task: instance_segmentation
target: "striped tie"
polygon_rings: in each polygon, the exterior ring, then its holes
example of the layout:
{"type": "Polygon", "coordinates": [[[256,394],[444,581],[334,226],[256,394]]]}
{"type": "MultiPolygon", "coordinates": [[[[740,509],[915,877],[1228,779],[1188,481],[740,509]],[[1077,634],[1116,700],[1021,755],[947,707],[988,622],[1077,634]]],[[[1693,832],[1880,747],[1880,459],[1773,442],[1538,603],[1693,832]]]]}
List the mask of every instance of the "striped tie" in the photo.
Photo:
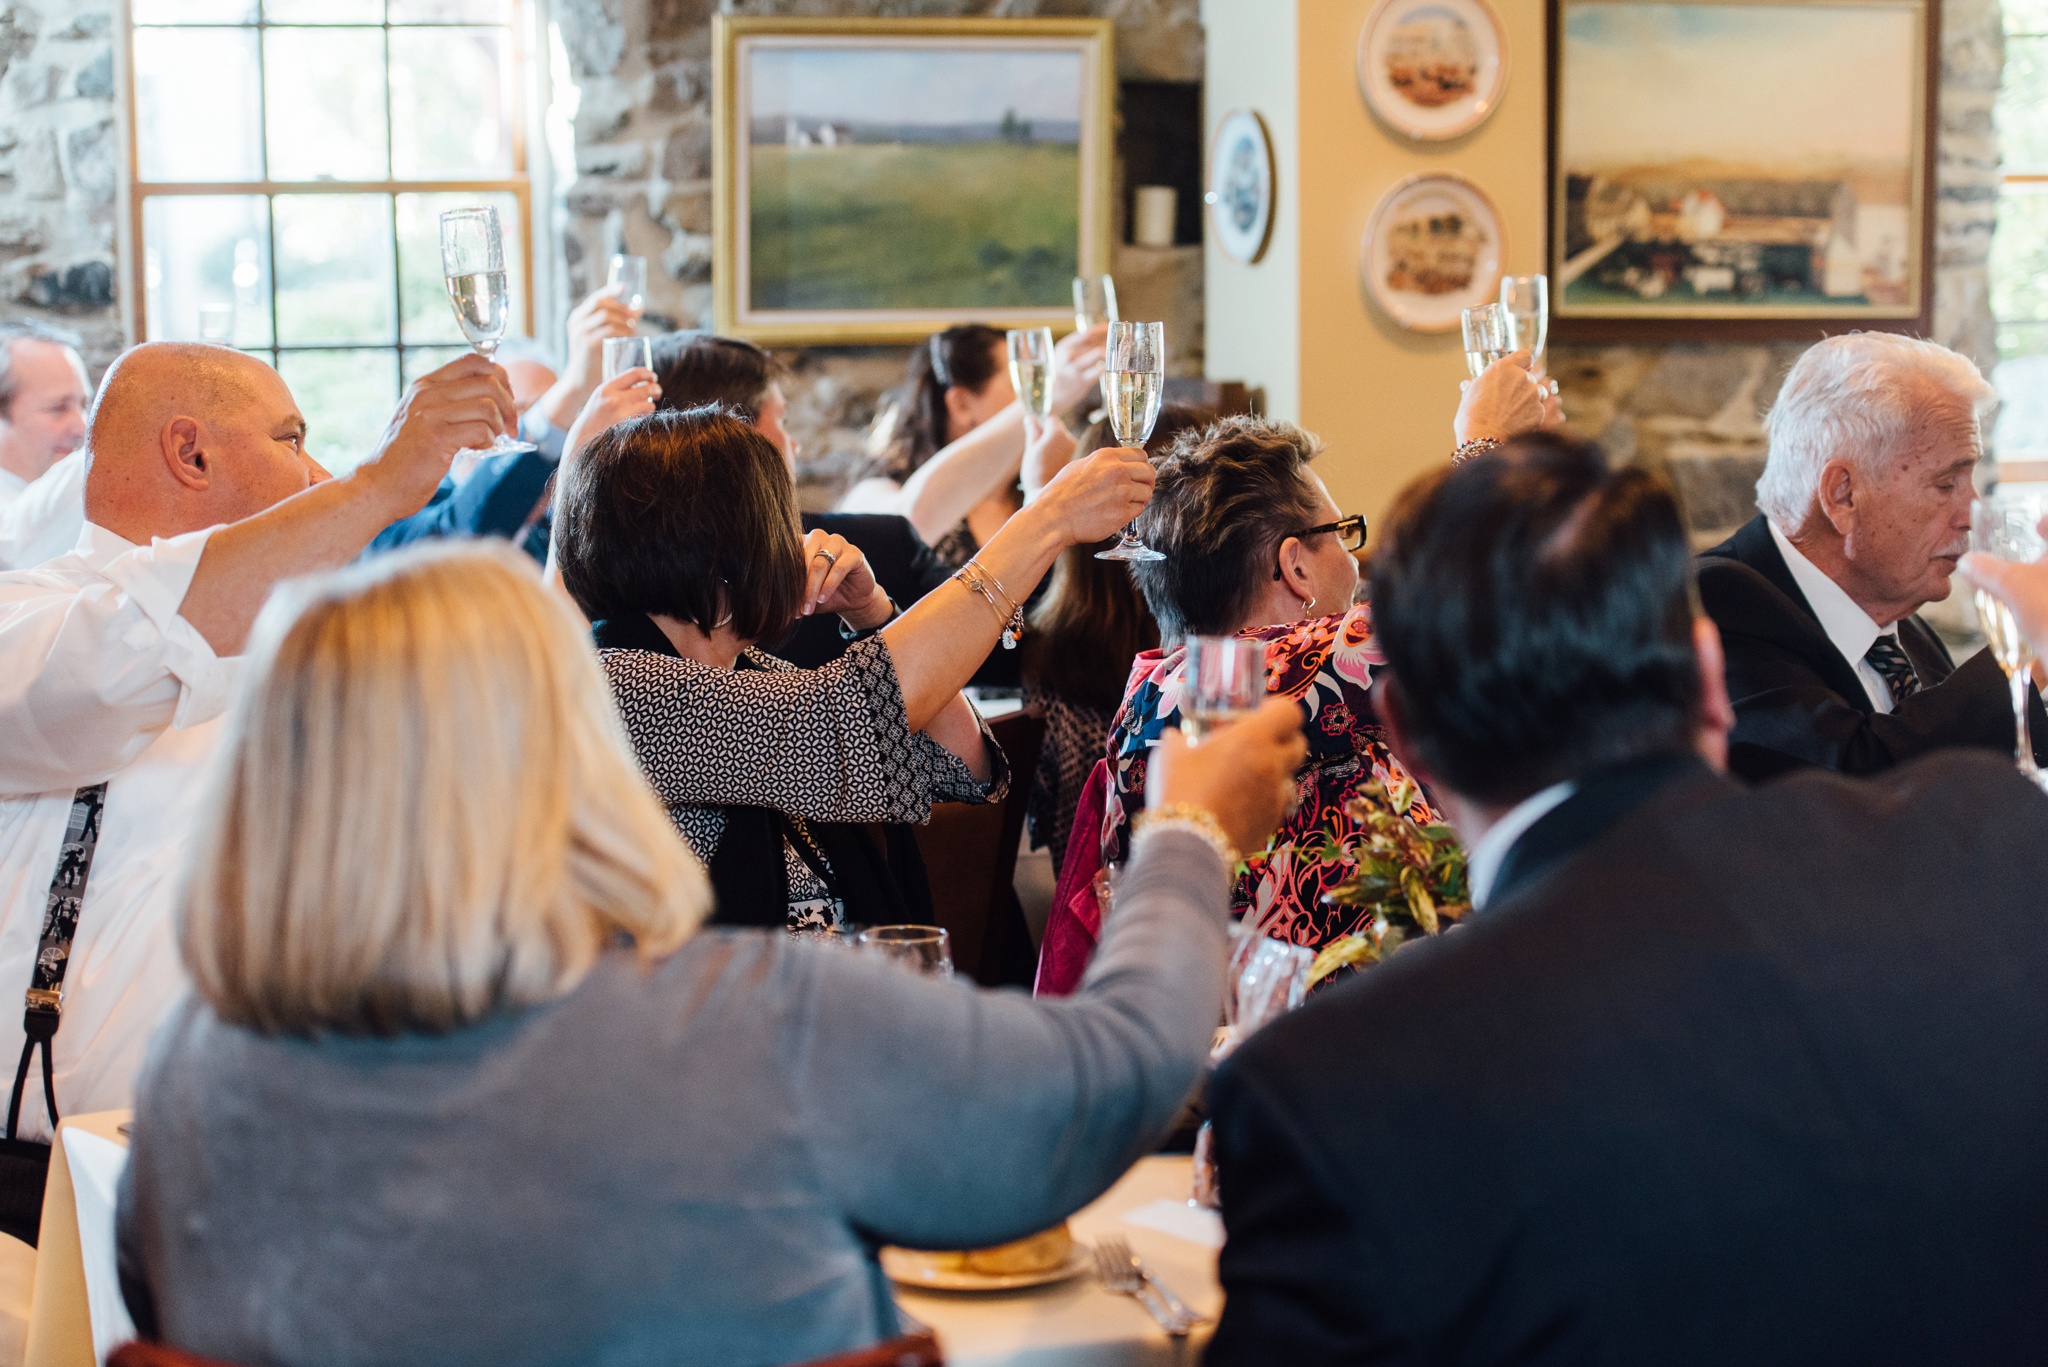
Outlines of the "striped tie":
{"type": "Polygon", "coordinates": [[[1894,706],[1919,691],[1921,684],[1910,659],[1900,645],[1895,635],[1888,634],[1879,636],[1863,658],[1881,677],[1889,688],[1894,706]]]}

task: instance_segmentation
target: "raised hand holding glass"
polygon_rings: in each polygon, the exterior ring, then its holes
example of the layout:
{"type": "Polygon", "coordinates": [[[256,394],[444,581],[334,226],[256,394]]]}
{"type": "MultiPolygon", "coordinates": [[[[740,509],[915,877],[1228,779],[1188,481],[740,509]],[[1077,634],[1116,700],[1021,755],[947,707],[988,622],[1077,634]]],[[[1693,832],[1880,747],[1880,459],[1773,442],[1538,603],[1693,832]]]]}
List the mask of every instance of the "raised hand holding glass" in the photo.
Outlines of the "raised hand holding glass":
{"type": "MultiPolygon", "coordinates": [[[[1110,323],[1104,384],[1111,425],[1121,447],[1143,449],[1150,436],[1161,404],[1165,369],[1163,326],[1160,322],[1115,322],[1110,323]]],[[[1117,545],[1096,555],[1099,560],[1154,561],[1166,558],[1139,540],[1135,522],[1127,525],[1117,545]]]]}
{"type": "MultiPolygon", "coordinates": [[[[510,314],[510,293],[500,224],[495,207],[477,207],[444,211],[439,217],[441,248],[447,289],[461,329],[477,354],[491,360],[507,328],[510,314]]],[[[511,453],[536,449],[533,445],[501,433],[481,454],[511,453]]]]}

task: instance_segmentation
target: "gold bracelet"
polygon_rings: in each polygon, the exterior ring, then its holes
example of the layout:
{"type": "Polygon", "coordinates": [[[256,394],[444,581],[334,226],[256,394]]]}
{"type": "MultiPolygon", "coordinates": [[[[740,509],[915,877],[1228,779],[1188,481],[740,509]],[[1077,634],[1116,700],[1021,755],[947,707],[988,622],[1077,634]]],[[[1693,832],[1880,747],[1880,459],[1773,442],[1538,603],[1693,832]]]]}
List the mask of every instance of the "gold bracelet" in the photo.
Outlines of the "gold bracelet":
{"type": "Polygon", "coordinates": [[[1140,812],[1133,824],[1134,833],[1163,829],[1183,831],[1200,837],[1214,849],[1228,870],[1234,869],[1241,861],[1240,855],[1231,843],[1213,812],[1193,804],[1174,802],[1140,812]]]}
{"type": "Polygon", "coordinates": [[[971,557],[953,576],[986,601],[1002,623],[1000,639],[1005,650],[1015,649],[1023,633],[1024,624],[1022,607],[1014,602],[996,577],[971,557]]]}

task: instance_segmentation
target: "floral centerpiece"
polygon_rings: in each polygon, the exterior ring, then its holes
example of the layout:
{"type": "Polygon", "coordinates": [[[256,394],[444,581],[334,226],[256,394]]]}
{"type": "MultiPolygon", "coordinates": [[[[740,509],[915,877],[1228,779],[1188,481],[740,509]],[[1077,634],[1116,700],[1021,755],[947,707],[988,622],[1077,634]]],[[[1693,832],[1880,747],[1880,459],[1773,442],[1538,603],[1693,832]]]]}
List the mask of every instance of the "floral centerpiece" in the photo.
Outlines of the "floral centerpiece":
{"type": "Polygon", "coordinates": [[[1408,815],[1418,793],[1412,780],[1403,777],[1391,790],[1375,781],[1345,805],[1345,815],[1357,829],[1341,835],[1335,823],[1304,846],[1304,854],[1319,860],[1355,863],[1356,873],[1326,892],[1326,901],[1370,915],[1370,931],[1345,935],[1329,942],[1317,955],[1308,979],[1312,986],[1344,968],[1377,963],[1414,937],[1436,935],[1471,911],[1465,852],[1450,827],[1439,823],[1420,825],[1408,815]]]}

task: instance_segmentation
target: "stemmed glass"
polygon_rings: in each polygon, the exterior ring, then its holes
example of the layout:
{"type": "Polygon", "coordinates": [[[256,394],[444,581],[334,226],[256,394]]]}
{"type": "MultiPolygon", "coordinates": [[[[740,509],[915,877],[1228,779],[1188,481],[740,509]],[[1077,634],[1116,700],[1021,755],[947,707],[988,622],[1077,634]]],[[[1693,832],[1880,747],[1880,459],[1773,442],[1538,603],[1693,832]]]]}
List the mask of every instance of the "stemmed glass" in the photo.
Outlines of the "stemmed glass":
{"type": "Polygon", "coordinates": [[[1108,274],[1093,277],[1075,277],[1073,281],[1073,297],[1076,328],[1084,333],[1104,322],[1117,322],[1119,317],[1114,279],[1108,274]]]}
{"type": "MultiPolygon", "coordinates": [[[[1162,322],[1111,322],[1103,381],[1112,428],[1120,446],[1142,450],[1149,439],[1162,401],[1165,358],[1162,322]]],[[[1125,561],[1155,561],[1164,559],[1163,554],[1144,544],[1137,535],[1135,520],[1125,527],[1118,545],[1095,554],[1097,559],[1125,561]]]]}
{"type": "Polygon", "coordinates": [[[1052,386],[1056,364],[1051,330],[1048,326],[1033,329],[1011,330],[1006,333],[1007,356],[1014,390],[1026,413],[1042,421],[1051,414],[1052,386]]]}
{"type": "MultiPolygon", "coordinates": [[[[441,248],[447,289],[460,326],[475,352],[488,360],[493,357],[509,322],[510,296],[501,228],[495,208],[478,207],[444,211],[439,217],[441,248]]],[[[533,445],[501,433],[480,454],[510,453],[536,449],[533,445]]]]}
{"type": "Polygon", "coordinates": [[[645,256],[613,255],[610,261],[608,277],[608,286],[624,285],[623,299],[631,308],[639,309],[644,306],[647,277],[647,262],[645,256]]]}
{"type": "Polygon", "coordinates": [[[1463,343],[1470,373],[1475,380],[1495,361],[1515,350],[1511,322],[1504,307],[1496,303],[1464,309],[1461,314],[1463,343]]]}
{"type": "Polygon", "coordinates": [[[954,976],[949,933],[941,927],[913,925],[874,926],[860,932],[855,941],[856,948],[862,952],[897,962],[919,973],[946,978],[954,976]]]}
{"type": "Polygon", "coordinates": [[[1183,671],[1182,729],[1190,744],[1198,744],[1224,726],[1249,714],[1258,707],[1266,692],[1265,643],[1238,637],[1191,636],[1188,640],[1183,671]]]}
{"type": "Polygon", "coordinates": [[[1529,350],[1535,367],[1540,372],[1547,339],[1548,309],[1548,277],[1540,275],[1506,276],[1501,281],[1499,302],[1509,318],[1511,349],[1529,350]]]}
{"type": "MultiPolygon", "coordinates": [[[[1981,589],[1974,591],[1975,606],[1995,659],[2008,677],[2016,720],[2016,762],[2021,772],[2039,785],[2045,777],[2034,761],[2029,722],[2029,685],[2034,656],[2007,606],[1981,589]]],[[[2039,558],[2048,547],[2038,529],[2045,506],[2040,496],[1997,491],[1972,503],[1971,550],[2007,561],[2030,562],[2039,558]]]]}

